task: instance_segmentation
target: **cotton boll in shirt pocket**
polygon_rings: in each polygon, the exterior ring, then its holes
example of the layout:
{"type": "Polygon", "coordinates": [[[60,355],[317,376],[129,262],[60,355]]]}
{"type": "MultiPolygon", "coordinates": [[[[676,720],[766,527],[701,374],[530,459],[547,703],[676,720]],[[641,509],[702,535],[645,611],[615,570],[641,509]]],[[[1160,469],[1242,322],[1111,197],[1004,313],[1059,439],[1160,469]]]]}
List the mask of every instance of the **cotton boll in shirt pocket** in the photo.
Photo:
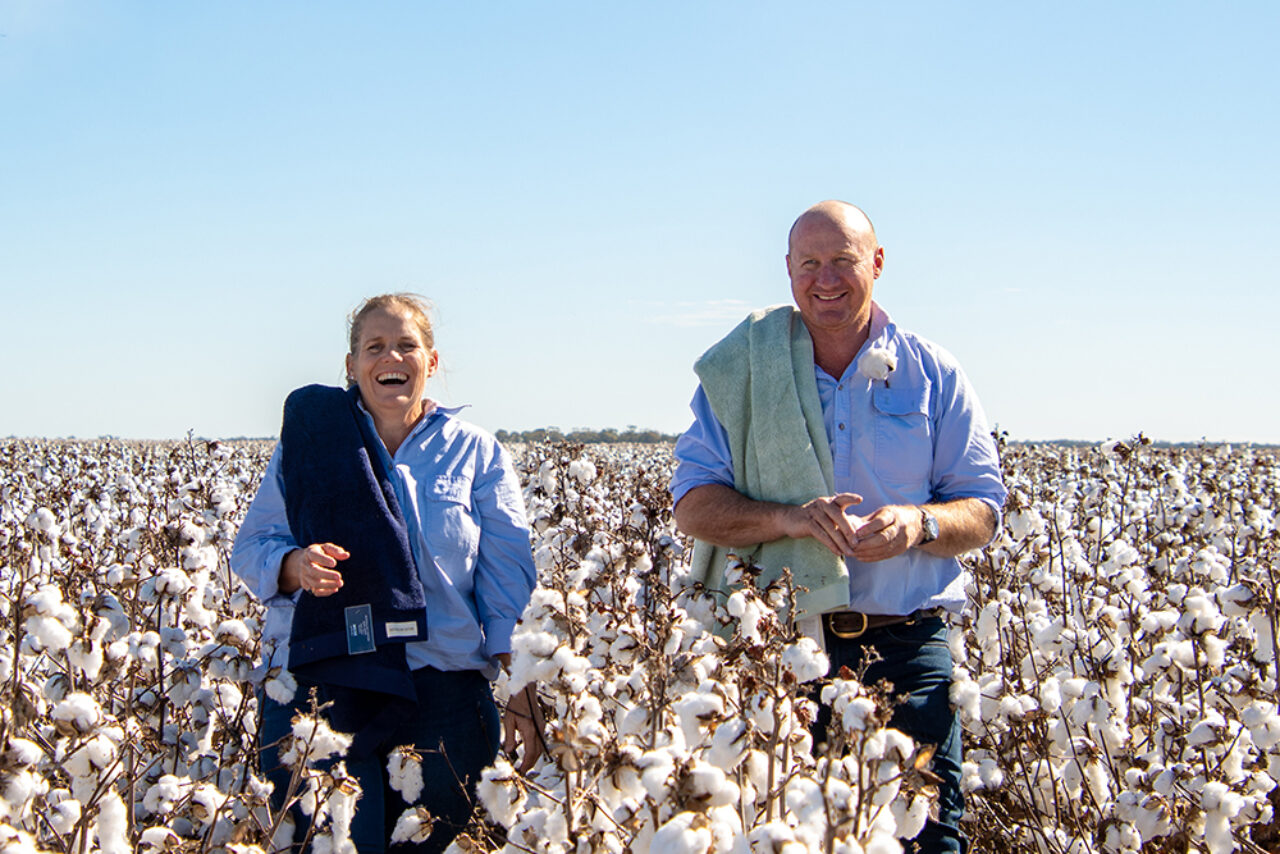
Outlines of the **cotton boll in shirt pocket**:
{"type": "Polygon", "coordinates": [[[877,385],[873,390],[872,400],[875,429],[875,473],[887,484],[915,489],[911,497],[915,500],[927,500],[933,456],[933,440],[931,423],[928,414],[929,384],[912,387],[893,387],[877,385]],[[920,496],[913,494],[921,490],[920,496]]]}
{"type": "Polygon", "coordinates": [[[424,519],[424,535],[435,559],[443,568],[470,565],[477,555],[480,530],[471,508],[472,480],[463,476],[441,475],[422,480],[419,487],[424,519]]]}

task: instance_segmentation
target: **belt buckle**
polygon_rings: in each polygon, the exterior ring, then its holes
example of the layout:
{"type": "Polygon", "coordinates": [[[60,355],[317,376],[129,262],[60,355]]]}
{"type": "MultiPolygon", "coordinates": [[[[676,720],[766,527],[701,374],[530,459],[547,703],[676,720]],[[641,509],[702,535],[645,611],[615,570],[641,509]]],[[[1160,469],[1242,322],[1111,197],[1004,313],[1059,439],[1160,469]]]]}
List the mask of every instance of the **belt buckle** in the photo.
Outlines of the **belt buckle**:
{"type": "Polygon", "coordinates": [[[829,615],[828,622],[828,627],[834,636],[840,639],[855,639],[861,637],[868,630],[868,618],[866,614],[861,612],[848,612],[855,613],[862,618],[862,626],[855,631],[842,631],[836,628],[833,617],[835,615],[829,615]]]}

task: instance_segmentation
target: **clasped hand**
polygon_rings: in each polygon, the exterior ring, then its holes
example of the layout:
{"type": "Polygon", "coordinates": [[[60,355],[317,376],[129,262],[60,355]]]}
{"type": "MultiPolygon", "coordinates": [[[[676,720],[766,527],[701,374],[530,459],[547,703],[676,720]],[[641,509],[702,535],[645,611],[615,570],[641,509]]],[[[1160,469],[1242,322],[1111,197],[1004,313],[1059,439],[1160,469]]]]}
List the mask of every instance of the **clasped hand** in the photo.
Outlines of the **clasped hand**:
{"type": "Polygon", "coordinates": [[[866,517],[851,515],[849,509],[861,503],[862,497],[853,493],[839,493],[832,496],[820,497],[790,508],[785,525],[787,535],[794,538],[813,537],[835,555],[851,557],[864,562],[880,561],[903,554],[921,537],[919,508],[905,505],[885,505],[866,517]]]}

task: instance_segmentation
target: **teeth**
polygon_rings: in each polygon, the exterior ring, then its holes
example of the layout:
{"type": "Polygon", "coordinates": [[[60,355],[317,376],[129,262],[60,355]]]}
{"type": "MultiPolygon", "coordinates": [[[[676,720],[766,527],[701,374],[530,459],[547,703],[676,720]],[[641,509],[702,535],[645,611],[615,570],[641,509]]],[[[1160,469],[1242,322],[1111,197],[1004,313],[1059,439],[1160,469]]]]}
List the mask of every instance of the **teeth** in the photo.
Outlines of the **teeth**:
{"type": "Polygon", "coordinates": [[[407,382],[408,378],[407,374],[400,372],[387,372],[377,376],[377,382],[383,382],[398,381],[407,382]]]}

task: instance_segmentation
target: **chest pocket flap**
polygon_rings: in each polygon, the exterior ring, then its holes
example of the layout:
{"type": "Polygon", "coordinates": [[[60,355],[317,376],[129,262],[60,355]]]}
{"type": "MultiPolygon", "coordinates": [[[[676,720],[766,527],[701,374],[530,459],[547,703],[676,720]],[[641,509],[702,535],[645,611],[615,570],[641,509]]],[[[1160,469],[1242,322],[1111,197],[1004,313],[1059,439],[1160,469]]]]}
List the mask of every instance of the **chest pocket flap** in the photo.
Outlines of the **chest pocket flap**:
{"type": "Polygon", "coordinates": [[[873,388],[873,404],[876,411],[881,414],[898,416],[927,415],[928,408],[929,385],[927,381],[919,386],[907,387],[902,386],[894,387],[878,385],[873,388]]]}

